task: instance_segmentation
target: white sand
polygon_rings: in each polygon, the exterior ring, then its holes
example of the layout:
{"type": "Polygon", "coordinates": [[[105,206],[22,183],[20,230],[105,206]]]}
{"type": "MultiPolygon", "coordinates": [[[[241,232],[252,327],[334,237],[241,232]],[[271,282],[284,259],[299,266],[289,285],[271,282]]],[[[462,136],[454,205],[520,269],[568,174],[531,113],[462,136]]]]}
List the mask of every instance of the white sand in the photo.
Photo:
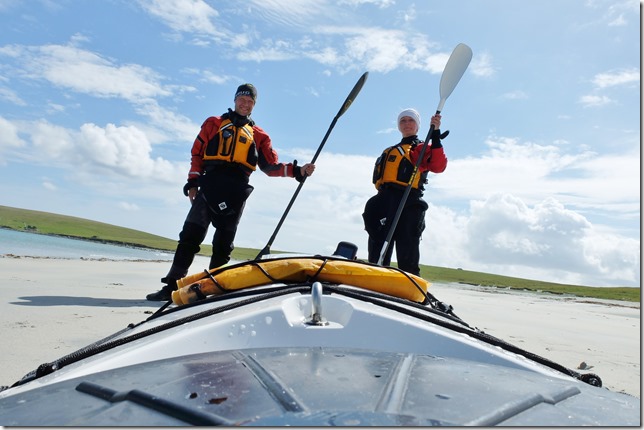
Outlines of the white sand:
{"type": "MultiPolygon", "coordinates": [[[[160,288],[160,280],[169,267],[169,262],[98,261],[54,259],[16,258],[0,256],[0,325],[4,340],[0,345],[0,385],[11,385],[40,364],[52,361],[137,322],[144,320],[163,303],[145,301],[145,295],[160,288]]],[[[641,339],[639,303],[567,298],[561,296],[476,288],[455,284],[434,284],[429,291],[440,300],[452,305],[456,314],[469,324],[524,349],[573,369],[584,362],[588,368],[577,371],[597,373],[607,388],[641,397],[640,346],[641,339]]],[[[201,271],[209,260],[198,258],[190,273],[201,271]]]]}

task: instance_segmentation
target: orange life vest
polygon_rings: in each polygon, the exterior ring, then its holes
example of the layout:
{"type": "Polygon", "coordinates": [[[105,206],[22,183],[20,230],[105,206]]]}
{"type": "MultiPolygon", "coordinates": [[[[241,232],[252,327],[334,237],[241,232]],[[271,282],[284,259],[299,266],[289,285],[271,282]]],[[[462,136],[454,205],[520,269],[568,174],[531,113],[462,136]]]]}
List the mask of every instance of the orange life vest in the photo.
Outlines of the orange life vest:
{"type": "Polygon", "coordinates": [[[212,164],[223,161],[227,162],[238,163],[252,171],[256,170],[258,156],[256,147],[253,136],[253,128],[249,123],[239,127],[234,125],[230,119],[226,118],[222,122],[218,132],[205,146],[203,155],[204,165],[212,164]]]}
{"type": "MultiPolygon", "coordinates": [[[[405,188],[409,183],[415,167],[411,160],[410,152],[417,144],[401,143],[386,149],[376,161],[373,173],[372,181],[377,189],[386,184],[394,184],[405,188]]],[[[417,173],[412,184],[412,188],[422,190],[427,177],[427,172],[417,173]]]]}

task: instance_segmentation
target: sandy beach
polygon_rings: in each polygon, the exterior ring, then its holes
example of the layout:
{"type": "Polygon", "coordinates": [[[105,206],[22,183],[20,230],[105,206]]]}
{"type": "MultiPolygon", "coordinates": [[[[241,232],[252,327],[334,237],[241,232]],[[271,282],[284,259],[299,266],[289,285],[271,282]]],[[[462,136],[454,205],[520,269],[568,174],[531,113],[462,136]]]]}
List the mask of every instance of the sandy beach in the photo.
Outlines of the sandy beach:
{"type": "MultiPolygon", "coordinates": [[[[145,301],[145,295],[160,288],[160,279],[168,269],[169,262],[56,259],[0,256],[0,324],[4,340],[0,346],[0,385],[11,385],[40,364],[54,360],[137,322],[144,320],[163,303],[145,301]]],[[[435,297],[453,306],[455,313],[469,324],[495,336],[570,368],[599,375],[608,389],[641,397],[640,345],[641,337],[639,303],[610,301],[511,291],[504,289],[483,288],[454,284],[434,284],[429,290],[435,297]]],[[[201,271],[209,260],[197,258],[190,273],[201,271]]]]}

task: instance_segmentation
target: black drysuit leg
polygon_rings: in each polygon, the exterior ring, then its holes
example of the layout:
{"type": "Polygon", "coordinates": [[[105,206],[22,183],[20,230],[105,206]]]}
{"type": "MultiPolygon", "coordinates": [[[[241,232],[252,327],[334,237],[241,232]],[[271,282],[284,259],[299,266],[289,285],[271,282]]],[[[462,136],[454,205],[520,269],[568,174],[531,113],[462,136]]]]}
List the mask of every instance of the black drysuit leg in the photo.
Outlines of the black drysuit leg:
{"type": "Polygon", "coordinates": [[[210,262],[210,269],[219,267],[229,262],[231,254],[234,249],[234,239],[236,235],[237,228],[239,223],[245,206],[245,201],[234,212],[226,215],[215,215],[213,218],[213,224],[216,228],[212,243],[212,254],[210,262]]]}
{"type": "Polygon", "coordinates": [[[420,255],[420,242],[422,233],[425,228],[425,208],[417,204],[413,204],[405,207],[401,214],[397,227],[394,234],[398,267],[405,271],[416,275],[420,275],[420,269],[419,265],[420,255]]]}
{"type": "Polygon", "coordinates": [[[192,205],[184,223],[182,230],[179,235],[179,241],[173,259],[172,266],[165,278],[177,280],[186,276],[195,256],[200,250],[200,245],[206,237],[207,231],[211,221],[208,207],[203,199],[198,194],[192,205]]]}
{"type": "MultiPolygon", "coordinates": [[[[375,264],[378,263],[387,234],[387,227],[390,223],[388,221],[393,215],[390,199],[382,193],[378,194],[370,198],[365,205],[364,211],[362,215],[364,222],[365,229],[368,234],[368,261],[375,264]]],[[[388,251],[383,260],[383,265],[389,265],[394,247],[389,247],[388,251]]]]}

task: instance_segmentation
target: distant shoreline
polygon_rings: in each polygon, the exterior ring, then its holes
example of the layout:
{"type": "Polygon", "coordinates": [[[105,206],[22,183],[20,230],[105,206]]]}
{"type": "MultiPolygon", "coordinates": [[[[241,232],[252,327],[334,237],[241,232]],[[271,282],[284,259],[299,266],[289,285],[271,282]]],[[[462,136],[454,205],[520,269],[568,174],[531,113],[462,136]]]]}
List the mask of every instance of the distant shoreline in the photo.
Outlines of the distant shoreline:
{"type": "Polygon", "coordinates": [[[30,233],[44,236],[59,237],[74,240],[79,240],[102,244],[118,246],[135,249],[159,251],[164,251],[172,254],[172,250],[164,248],[156,248],[144,245],[121,241],[100,238],[96,236],[92,237],[86,237],[53,233],[47,233],[36,231],[38,230],[25,229],[21,230],[5,226],[0,226],[1,229],[23,233],[30,233]]]}
{"type": "Polygon", "coordinates": [[[168,263],[168,260],[154,259],[130,259],[116,258],[98,257],[100,258],[82,257],[77,258],[69,257],[59,257],[43,256],[21,255],[17,255],[10,253],[5,254],[0,254],[0,258],[23,259],[61,260],[66,260],[73,261],[77,260],[86,261],[94,261],[117,262],[131,262],[168,263]]]}
{"type": "MultiPolygon", "coordinates": [[[[569,296],[635,302],[639,303],[641,299],[640,287],[593,287],[562,284],[476,272],[460,269],[453,269],[431,266],[421,265],[421,276],[432,282],[442,282],[481,287],[488,287],[500,290],[508,288],[517,291],[523,291],[535,293],[548,293],[552,295],[569,296]]],[[[160,252],[174,255],[174,248],[149,246],[122,240],[107,239],[98,237],[101,231],[99,227],[91,227],[90,234],[97,232],[96,236],[83,236],[39,231],[35,226],[24,223],[24,227],[18,228],[14,227],[0,226],[0,228],[17,233],[31,233],[46,237],[59,238],[69,240],[76,240],[99,245],[103,245],[148,252],[160,252]]],[[[254,259],[257,254],[258,250],[246,248],[237,248],[233,251],[232,258],[238,261],[248,261],[254,259]]],[[[111,235],[121,238],[131,234],[120,232],[116,235],[113,230],[102,235],[111,235]]],[[[116,257],[112,260],[119,261],[133,259],[116,257]]],[[[205,252],[200,252],[199,256],[208,257],[205,252]]],[[[142,258],[146,261],[156,260],[157,258],[148,259],[142,258]]],[[[88,227],[82,230],[87,234],[88,227]]],[[[174,246],[177,242],[168,242],[174,246]]],[[[206,244],[201,251],[206,251],[206,244]]],[[[66,230],[71,231],[67,226],[66,230]]]]}

